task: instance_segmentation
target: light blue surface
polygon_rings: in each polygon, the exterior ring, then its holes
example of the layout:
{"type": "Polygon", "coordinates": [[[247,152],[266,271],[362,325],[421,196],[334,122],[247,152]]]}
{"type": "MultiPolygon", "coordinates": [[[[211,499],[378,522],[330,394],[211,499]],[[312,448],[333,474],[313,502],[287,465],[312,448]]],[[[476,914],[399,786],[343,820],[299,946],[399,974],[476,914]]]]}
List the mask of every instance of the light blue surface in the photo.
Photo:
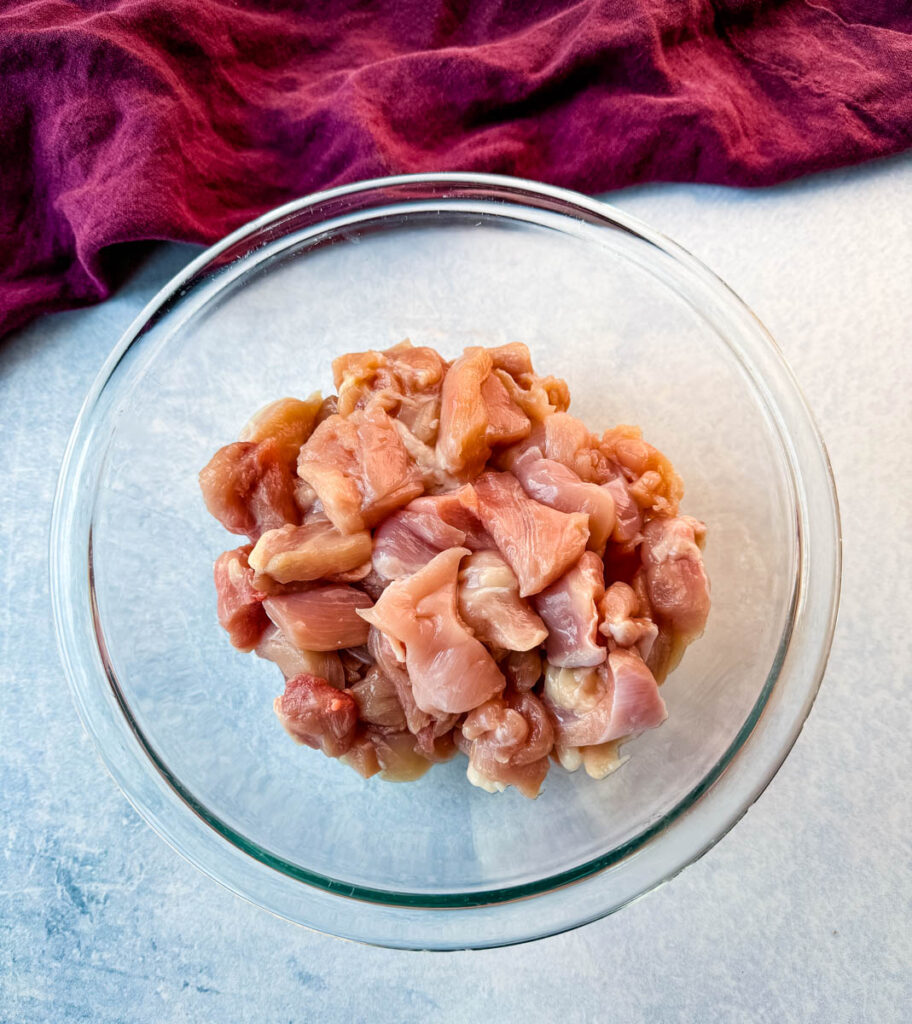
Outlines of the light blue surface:
{"type": "Polygon", "coordinates": [[[362,947],[313,933],[273,918],[222,889],[176,855],[138,818],[106,774],[76,719],[55,647],[48,595],[46,547],[53,488],[66,439],[87,388],[111,347],[138,310],[197,250],[163,246],[105,306],[44,319],[0,344],[0,554],[3,574],[0,595],[0,1021],[182,1022],[187,1021],[632,1021],[908,1021],[912,994],[912,749],[910,745],[912,557],[910,533],[912,434],[912,159],[908,157],[761,192],[658,185],[617,194],[612,200],[682,242],[722,275],[766,322],[797,373],[828,442],[841,497],[845,543],[844,598],[831,663],[816,705],[786,765],[745,819],[704,858],[662,889],[603,922],[533,945],[477,953],[417,954],[362,947]]]}

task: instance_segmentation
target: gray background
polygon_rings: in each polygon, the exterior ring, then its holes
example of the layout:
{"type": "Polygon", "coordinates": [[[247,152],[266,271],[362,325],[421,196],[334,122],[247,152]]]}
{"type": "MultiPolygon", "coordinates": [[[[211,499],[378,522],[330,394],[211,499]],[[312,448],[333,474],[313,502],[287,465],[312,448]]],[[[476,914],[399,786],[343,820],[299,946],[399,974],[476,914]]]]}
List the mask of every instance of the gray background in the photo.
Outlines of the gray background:
{"type": "Polygon", "coordinates": [[[690,186],[653,186],[615,193],[610,200],[664,231],[707,262],[753,307],[778,340],[805,390],[829,447],[842,505],[845,553],[843,602],[829,669],[811,716],[785,766],[743,821],[704,858],[666,886],[608,919],[561,937],[499,951],[445,954],[393,952],[346,943],[281,922],[222,889],[176,855],[138,818],[106,774],[76,718],[57,655],[49,608],[46,549],[51,502],[62,450],[83,396],[109,350],[138,310],[198,250],[180,246],[160,247],[110,302],[92,309],[46,318],[0,343],[0,553],[0,807],[0,1021],[180,1022],[185,1021],[591,1021],[908,1021],[912,992],[912,908],[910,650],[912,453],[912,157],[904,157],[756,192],[690,186]]]}

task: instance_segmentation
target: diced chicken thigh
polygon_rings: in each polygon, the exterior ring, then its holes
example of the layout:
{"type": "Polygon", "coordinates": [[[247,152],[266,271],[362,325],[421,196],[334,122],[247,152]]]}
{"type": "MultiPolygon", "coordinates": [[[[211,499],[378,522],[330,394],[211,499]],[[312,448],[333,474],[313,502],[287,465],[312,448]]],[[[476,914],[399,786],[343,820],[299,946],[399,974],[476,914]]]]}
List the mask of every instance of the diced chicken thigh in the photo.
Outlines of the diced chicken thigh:
{"type": "Polygon", "coordinates": [[[264,532],[290,523],[297,524],[301,515],[295,500],[295,482],[292,468],[281,456],[281,446],[277,440],[271,438],[260,442],[237,442],[220,448],[199,475],[199,482],[208,511],[231,533],[245,534],[255,541],[264,532]]]}
{"type": "Polygon", "coordinates": [[[668,715],[654,678],[643,660],[635,652],[619,649],[610,653],[606,662],[595,669],[561,669],[550,665],[546,669],[544,701],[554,724],[556,740],[562,747],[582,747],[605,743],[660,725],[668,715]]]}
{"type": "Polygon", "coordinates": [[[386,588],[373,608],[360,612],[363,619],[405,648],[405,663],[415,701],[420,709],[430,714],[460,713],[470,710],[503,689],[505,680],[487,650],[468,630],[459,618],[457,611],[457,576],[461,559],[470,552],[464,548],[454,548],[440,554],[410,578],[393,582],[386,588]]]}
{"type": "Polygon", "coordinates": [[[515,575],[497,551],[480,551],[469,555],[463,562],[459,574],[458,605],[460,616],[482,642],[510,651],[525,652],[540,645],[547,635],[547,630],[542,620],[527,602],[519,596],[519,584],[515,575]]]}
{"type": "Polygon", "coordinates": [[[582,512],[588,516],[589,536],[588,547],[599,555],[604,552],[605,546],[615,527],[615,502],[611,492],[606,487],[584,481],[571,469],[559,462],[549,459],[536,457],[536,451],[532,450],[514,462],[512,471],[528,496],[541,503],[565,513],[582,512]]]}
{"type": "Polygon", "coordinates": [[[247,562],[251,547],[246,546],[223,553],[214,563],[214,579],[217,596],[217,620],[228,633],[232,645],[243,651],[250,651],[256,646],[269,623],[263,604],[264,595],[253,587],[254,573],[247,562]]]}
{"type": "Polygon", "coordinates": [[[538,593],[558,578],[581,557],[588,540],[588,517],[582,513],[564,513],[550,508],[528,497],[515,477],[508,473],[485,473],[474,483],[478,502],[479,518],[519,580],[521,598],[538,593]]]}
{"type": "Polygon", "coordinates": [[[503,697],[490,700],[469,713],[460,727],[460,745],[469,758],[468,777],[473,784],[490,791],[502,790],[511,785],[530,798],[536,797],[548,770],[548,758],[554,743],[553,727],[541,702],[531,693],[508,693],[503,697]]]}
{"type": "Polygon", "coordinates": [[[645,526],[642,553],[646,585],[651,609],[683,638],[693,640],[703,632],[710,606],[709,582],[704,567],[700,545],[705,535],[705,525],[689,516],[653,519],[645,526]]]}
{"type": "Polygon", "coordinates": [[[297,648],[315,651],[334,651],[366,644],[369,631],[366,621],[357,613],[372,606],[369,596],[349,585],[341,584],[315,585],[304,591],[270,597],[265,600],[264,607],[269,617],[297,648]]]}
{"type": "Polygon", "coordinates": [[[365,530],[343,535],[326,517],[314,517],[301,526],[288,525],[266,532],[260,537],[249,556],[250,564],[257,574],[267,575],[277,582],[284,584],[299,581],[311,581],[352,571],[370,562],[372,546],[370,533],[365,530]]]}
{"type": "Polygon", "coordinates": [[[323,402],[320,392],[315,392],[307,399],[283,398],[272,402],[260,409],[248,422],[240,432],[239,442],[259,442],[271,439],[276,442],[280,458],[291,467],[295,466],[300,449],[312,433],[323,402]]]}
{"type": "Polygon", "coordinates": [[[298,475],[315,490],[329,519],[343,533],[354,533],[373,526],[394,510],[405,505],[424,491],[421,476],[405,449],[391,419],[381,408],[354,411],[347,419],[337,415],[330,417],[319,425],[301,450],[298,461],[298,475]]]}
{"type": "Polygon", "coordinates": [[[273,662],[279,667],[286,679],[305,674],[325,679],[329,684],[339,689],[345,688],[345,676],[343,667],[338,654],[334,652],[322,652],[298,649],[272,622],[268,622],[267,627],[255,649],[257,656],[273,662]]]}
{"type": "Polygon", "coordinates": [[[308,674],[303,674],[287,681],[284,693],[275,699],[274,710],[284,728],[295,741],[323,751],[327,756],[338,757],[349,749],[354,739],[358,718],[357,703],[348,692],[336,689],[325,680],[308,674]]]}
{"type": "Polygon", "coordinates": [[[594,552],[586,551],[575,566],[534,598],[534,604],[548,631],[545,647],[548,661],[551,665],[571,668],[592,667],[602,663],[607,655],[606,648],[598,643],[599,617],[597,607],[605,593],[602,561],[594,552]]]}

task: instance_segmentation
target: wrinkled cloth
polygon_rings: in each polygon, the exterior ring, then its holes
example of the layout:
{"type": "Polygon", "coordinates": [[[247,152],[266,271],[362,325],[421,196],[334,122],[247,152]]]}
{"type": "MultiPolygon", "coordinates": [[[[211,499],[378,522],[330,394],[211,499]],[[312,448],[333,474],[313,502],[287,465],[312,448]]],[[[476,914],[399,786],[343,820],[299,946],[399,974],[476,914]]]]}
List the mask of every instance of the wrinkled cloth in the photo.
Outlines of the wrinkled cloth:
{"type": "Polygon", "coordinates": [[[390,173],[469,170],[513,174],[593,193],[651,179],[754,186],[898,151],[912,144],[912,4],[901,0],[464,0],[325,0],[307,3],[212,0],[0,0],[0,334],[41,313],[105,298],[135,249],[122,244],[157,239],[210,242],[277,204],[322,188],[390,173]]]}

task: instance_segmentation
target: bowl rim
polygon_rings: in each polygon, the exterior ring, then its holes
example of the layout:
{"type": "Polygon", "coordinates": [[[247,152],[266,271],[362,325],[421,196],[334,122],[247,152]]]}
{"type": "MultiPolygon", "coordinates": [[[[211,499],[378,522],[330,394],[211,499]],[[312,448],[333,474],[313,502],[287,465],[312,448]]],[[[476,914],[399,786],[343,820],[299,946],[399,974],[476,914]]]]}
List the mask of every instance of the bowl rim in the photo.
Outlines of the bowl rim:
{"type": "MultiPolygon", "coordinates": [[[[51,595],[59,649],[76,709],[110,774],[143,818],[182,854],[235,892],[282,915],[283,911],[208,862],[206,849],[187,837],[190,824],[226,841],[236,855],[251,859],[293,883],[319,889],[337,904],[342,900],[395,913],[402,910],[462,914],[531,902],[603,874],[668,832],[704,799],[744,750],[763,717],[782,672],[807,594],[807,550],[810,523],[797,527],[797,570],[786,626],[761,694],[726,751],[702,780],[667,813],[628,842],[585,863],[531,883],[456,894],[404,893],[355,885],[311,872],[263,849],[214,816],[168,770],[134,720],[107,658],[92,584],[91,526],[88,537],[76,525],[77,483],[93,435],[92,421],[102,395],[128,350],[193,286],[193,282],[210,268],[231,265],[231,251],[265,230],[280,229],[283,221],[311,208],[331,208],[376,192],[415,191],[420,202],[446,204],[478,190],[517,208],[532,196],[557,212],[604,226],[619,228],[646,240],[703,283],[762,347],[800,417],[805,447],[816,456],[817,485],[830,511],[829,523],[814,526],[822,534],[828,525],[831,552],[828,601],[823,594],[824,620],[802,702],[750,788],[698,851],[625,898],[567,926],[572,927],[608,913],[666,880],[717,842],[739,819],[770,782],[800,733],[825,671],[837,615],[841,580],[841,533],[835,484],[822,438],[791,371],[768,331],[735,293],[686,250],[632,216],[604,202],[556,187],[493,174],[444,173],[394,176],[352,183],[295,200],[255,218],[201,253],[160,290],[130,324],[97,375],[77,417],[62,463],[54,503],[50,540],[51,595]],[[80,651],[67,585],[80,561],[90,570],[84,576],[99,661],[90,665],[80,651]],[[183,808],[151,800],[116,755],[127,733],[136,748],[178,798],[183,808]],[[121,744],[116,745],[99,719],[113,708],[117,708],[121,744]],[[191,811],[192,822],[179,827],[173,815],[191,811]]],[[[762,374],[752,377],[773,416],[795,488],[799,466],[776,404],[762,374]]],[[[385,207],[402,201],[391,197],[376,207],[361,209],[376,218],[385,207]]],[[[382,944],[413,946],[415,942],[394,940],[382,944]]],[[[448,948],[476,945],[470,938],[448,948]]],[[[347,937],[372,939],[354,930],[347,937]]],[[[506,944],[499,941],[477,942],[478,946],[506,944]]],[[[537,937],[530,933],[506,941],[537,937]]],[[[742,352],[732,349],[743,365],[742,352]]],[[[306,924],[299,914],[290,919],[306,924]]]]}

